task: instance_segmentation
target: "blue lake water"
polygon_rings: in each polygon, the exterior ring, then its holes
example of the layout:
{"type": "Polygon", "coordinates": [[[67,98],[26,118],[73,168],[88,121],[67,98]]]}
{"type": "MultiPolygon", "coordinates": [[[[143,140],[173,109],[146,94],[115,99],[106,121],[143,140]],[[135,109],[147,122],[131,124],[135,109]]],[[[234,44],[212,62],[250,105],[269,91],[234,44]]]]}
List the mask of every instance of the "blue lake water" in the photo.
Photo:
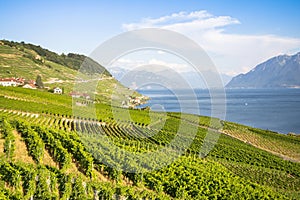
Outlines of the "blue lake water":
{"type": "MultiPolygon", "coordinates": [[[[225,101],[226,109],[226,120],[254,127],[271,130],[282,133],[294,132],[295,133],[300,133],[300,89],[229,89],[225,91],[226,97],[225,101]]],[[[139,92],[151,98],[147,104],[142,106],[150,106],[154,110],[162,110],[160,107],[167,111],[181,112],[183,110],[188,113],[197,114],[208,116],[211,116],[211,98],[208,90],[202,90],[198,89],[193,92],[197,95],[193,97],[190,96],[190,91],[184,90],[171,91],[165,90],[139,90],[139,92]],[[194,98],[200,107],[195,106],[195,104],[189,103],[194,98]],[[161,105],[159,106],[153,106],[155,105],[161,105]]]]}

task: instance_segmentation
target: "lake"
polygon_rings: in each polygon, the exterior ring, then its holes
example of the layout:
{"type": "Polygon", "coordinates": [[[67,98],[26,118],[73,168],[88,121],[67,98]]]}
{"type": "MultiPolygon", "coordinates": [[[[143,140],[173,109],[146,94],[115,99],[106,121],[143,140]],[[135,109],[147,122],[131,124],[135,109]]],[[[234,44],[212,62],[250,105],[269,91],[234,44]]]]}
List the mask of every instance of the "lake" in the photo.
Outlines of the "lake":
{"type": "MultiPolygon", "coordinates": [[[[290,133],[288,132],[300,133],[300,89],[226,89],[226,103],[225,101],[226,108],[226,120],[258,128],[270,130],[282,133],[290,133]]],[[[192,97],[189,96],[190,91],[184,90],[176,90],[176,92],[168,90],[137,90],[141,93],[151,98],[145,106],[150,106],[152,110],[161,110],[177,112],[182,112],[182,105],[184,105],[184,111],[189,113],[210,116],[211,114],[211,98],[208,90],[204,90],[198,89],[194,90],[199,107],[190,105],[189,102],[192,97]]]]}

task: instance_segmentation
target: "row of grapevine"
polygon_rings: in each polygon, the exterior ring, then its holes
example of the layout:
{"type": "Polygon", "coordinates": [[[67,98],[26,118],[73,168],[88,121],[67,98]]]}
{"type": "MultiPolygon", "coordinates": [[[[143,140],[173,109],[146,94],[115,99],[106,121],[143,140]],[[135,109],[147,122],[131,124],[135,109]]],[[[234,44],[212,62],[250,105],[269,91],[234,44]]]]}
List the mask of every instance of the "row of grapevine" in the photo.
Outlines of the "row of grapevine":
{"type": "Polygon", "coordinates": [[[300,178],[297,178],[283,171],[278,170],[259,167],[247,164],[241,163],[236,163],[225,161],[221,163],[228,168],[231,171],[241,177],[243,177],[256,183],[263,185],[267,185],[280,190],[300,191],[300,178]]]}
{"type": "Polygon", "coordinates": [[[166,195],[147,190],[139,190],[137,188],[119,185],[116,185],[110,182],[88,181],[85,177],[71,174],[66,174],[54,168],[50,168],[48,169],[42,166],[25,165],[16,163],[15,164],[1,161],[0,164],[0,185],[3,180],[5,184],[0,189],[0,199],[43,199],[47,200],[66,199],[78,199],[82,200],[93,199],[105,200],[124,199],[171,199],[166,195]]]}
{"type": "Polygon", "coordinates": [[[11,126],[7,120],[7,119],[3,117],[1,118],[0,119],[0,132],[3,136],[5,140],[4,147],[4,152],[6,156],[6,158],[10,161],[12,161],[16,147],[15,141],[15,137],[13,133],[13,130],[11,126]]]}
{"type": "Polygon", "coordinates": [[[19,197],[23,196],[22,195],[22,183],[21,175],[20,171],[11,166],[11,164],[7,162],[4,162],[0,160],[0,175],[1,180],[6,181],[4,182],[8,184],[8,186],[12,187],[15,195],[19,197]]]}
{"type": "Polygon", "coordinates": [[[150,188],[157,191],[162,191],[168,194],[172,197],[182,199],[286,199],[286,197],[275,192],[268,188],[264,188],[258,185],[245,180],[232,174],[224,167],[208,160],[204,162],[198,159],[194,159],[183,157],[173,163],[168,167],[157,171],[145,174],[145,184],[150,188]]]}
{"type": "Polygon", "coordinates": [[[18,132],[20,133],[22,137],[23,137],[28,149],[30,156],[32,156],[33,160],[37,162],[38,163],[40,163],[43,157],[44,153],[44,149],[45,145],[43,141],[40,137],[29,125],[24,122],[18,121],[14,121],[14,123],[18,132]]]}
{"type": "Polygon", "coordinates": [[[81,142],[74,140],[70,137],[68,133],[61,130],[52,130],[54,129],[48,131],[53,135],[54,139],[60,140],[63,147],[63,148],[67,149],[69,153],[71,153],[79,165],[79,169],[85,173],[88,177],[92,177],[93,173],[93,158],[85,149],[85,148],[81,142]]]}
{"type": "Polygon", "coordinates": [[[107,130],[106,132],[113,136],[114,132],[116,137],[121,136],[125,138],[139,139],[143,138],[147,140],[148,138],[154,142],[156,140],[152,140],[150,136],[154,135],[155,131],[145,127],[136,125],[133,123],[106,123],[100,122],[94,119],[77,118],[73,118],[61,116],[54,115],[50,113],[48,114],[42,113],[44,114],[38,114],[27,112],[12,110],[5,110],[9,117],[13,117],[21,119],[26,119],[27,122],[32,123],[39,125],[43,125],[55,128],[56,129],[60,129],[68,131],[70,130],[74,130],[82,132],[86,132],[88,133],[95,132],[95,130],[89,130],[90,126],[103,126],[106,124],[107,129],[116,129],[114,130],[107,130]]]}
{"type": "Polygon", "coordinates": [[[67,150],[65,149],[61,143],[61,141],[57,139],[47,130],[39,126],[33,126],[33,128],[39,135],[43,140],[45,144],[46,149],[48,150],[51,156],[54,160],[55,162],[59,163],[60,168],[63,169],[67,169],[70,165],[72,161],[71,157],[67,150]]]}

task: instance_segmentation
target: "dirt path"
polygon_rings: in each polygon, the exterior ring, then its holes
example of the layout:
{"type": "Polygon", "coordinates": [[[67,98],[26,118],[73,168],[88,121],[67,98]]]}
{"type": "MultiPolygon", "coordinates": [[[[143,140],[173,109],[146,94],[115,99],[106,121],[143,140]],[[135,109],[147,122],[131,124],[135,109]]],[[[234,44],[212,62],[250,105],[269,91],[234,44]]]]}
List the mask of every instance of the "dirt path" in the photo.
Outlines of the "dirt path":
{"type": "Polygon", "coordinates": [[[14,159],[23,162],[32,164],[36,164],[35,163],[31,156],[29,156],[28,151],[26,145],[21,136],[15,129],[13,132],[13,133],[15,137],[15,142],[16,146],[15,155],[14,159]]]}
{"type": "Polygon", "coordinates": [[[5,139],[4,139],[2,134],[0,134],[0,157],[4,155],[4,147],[5,139]]]}
{"type": "Polygon", "coordinates": [[[219,133],[226,135],[239,140],[250,145],[262,150],[266,151],[277,156],[282,158],[282,159],[294,162],[300,162],[300,160],[296,159],[290,157],[274,151],[272,151],[261,146],[259,146],[248,141],[243,140],[235,136],[229,134],[223,131],[219,131],[219,133]]]}

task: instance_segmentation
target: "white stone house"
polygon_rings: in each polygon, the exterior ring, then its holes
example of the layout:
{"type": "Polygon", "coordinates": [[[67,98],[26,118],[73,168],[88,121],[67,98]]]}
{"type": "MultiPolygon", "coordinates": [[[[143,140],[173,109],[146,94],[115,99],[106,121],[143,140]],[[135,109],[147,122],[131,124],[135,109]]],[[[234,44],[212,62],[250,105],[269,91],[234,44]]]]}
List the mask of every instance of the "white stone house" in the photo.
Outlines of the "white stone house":
{"type": "Polygon", "coordinates": [[[54,87],[53,93],[56,94],[62,94],[62,89],[58,87],[56,87],[55,89],[54,87]]]}

